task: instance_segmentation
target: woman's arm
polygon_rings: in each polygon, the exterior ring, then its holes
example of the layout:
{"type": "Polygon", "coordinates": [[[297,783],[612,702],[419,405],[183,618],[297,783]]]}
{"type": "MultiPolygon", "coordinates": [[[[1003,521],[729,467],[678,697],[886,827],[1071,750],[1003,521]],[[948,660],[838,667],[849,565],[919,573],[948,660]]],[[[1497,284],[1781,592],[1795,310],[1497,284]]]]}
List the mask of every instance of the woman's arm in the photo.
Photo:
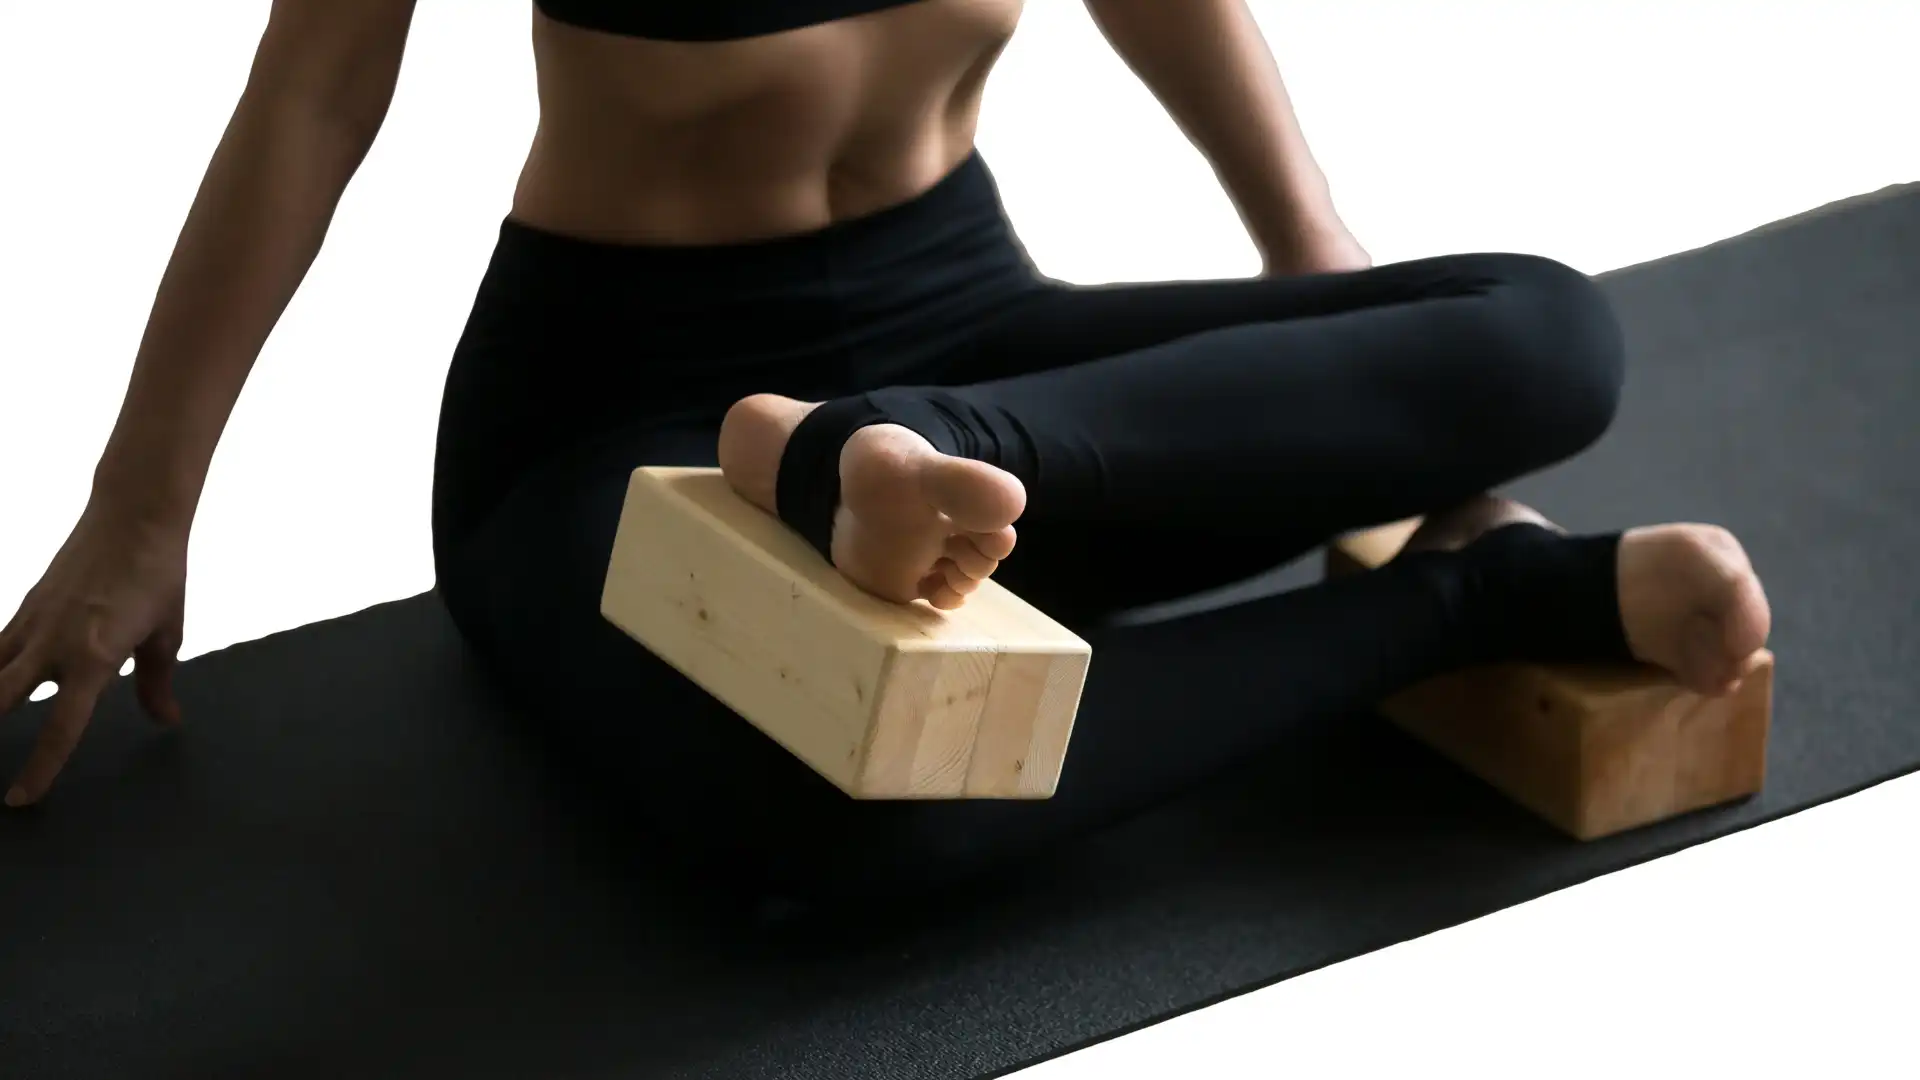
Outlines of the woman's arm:
{"type": "Polygon", "coordinates": [[[1113,49],[1148,88],[1214,168],[1270,270],[1350,269],[1365,265],[1367,258],[1336,215],[1326,179],[1312,156],[1270,50],[1244,0],[1085,0],[1087,8],[1113,49]]]}
{"type": "Polygon", "coordinates": [[[193,515],[217,443],[261,348],[317,255],[340,197],[374,140],[391,102],[415,0],[275,0],[243,94],[215,152],[159,286],[118,419],[95,471],[94,495],[120,514],[155,524],[186,527],[193,515]]]}

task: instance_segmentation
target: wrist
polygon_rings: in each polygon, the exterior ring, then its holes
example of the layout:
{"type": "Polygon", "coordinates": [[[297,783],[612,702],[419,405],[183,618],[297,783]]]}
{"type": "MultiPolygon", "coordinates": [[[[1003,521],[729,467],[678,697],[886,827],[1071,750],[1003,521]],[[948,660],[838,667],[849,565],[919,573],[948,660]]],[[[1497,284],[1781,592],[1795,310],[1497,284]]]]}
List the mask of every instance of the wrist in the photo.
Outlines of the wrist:
{"type": "Polygon", "coordinates": [[[89,511],[122,526],[135,529],[184,530],[190,526],[197,507],[199,486],[173,470],[156,468],[151,458],[137,467],[111,456],[103,458],[94,473],[89,511]]]}
{"type": "Polygon", "coordinates": [[[1364,269],[1372,265],[1371,257],[1338,216],[1329,210],[1317,216],[1296,218],[1284,227],[1275,227],[1251,234],[1261,260],[1263,273],[1268,275],[1351,271],[1364,269]]]}

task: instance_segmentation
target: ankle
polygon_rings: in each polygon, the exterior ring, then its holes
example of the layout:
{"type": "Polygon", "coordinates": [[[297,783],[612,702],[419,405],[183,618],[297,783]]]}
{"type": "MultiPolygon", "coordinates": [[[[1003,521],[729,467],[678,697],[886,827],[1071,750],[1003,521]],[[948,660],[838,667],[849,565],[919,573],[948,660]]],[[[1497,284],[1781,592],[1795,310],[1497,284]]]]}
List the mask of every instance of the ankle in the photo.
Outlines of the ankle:
{"type": "Polygon", "coordinates": [[[1619,533],[1570,536],[1534,522],[1517,522],[1494,528],[1461,549],[1465,579],[1464,612],[1484,662],[1604,663],[1631,662],[1633,658],[1621,617],[1618,590],[1619,533]]]}

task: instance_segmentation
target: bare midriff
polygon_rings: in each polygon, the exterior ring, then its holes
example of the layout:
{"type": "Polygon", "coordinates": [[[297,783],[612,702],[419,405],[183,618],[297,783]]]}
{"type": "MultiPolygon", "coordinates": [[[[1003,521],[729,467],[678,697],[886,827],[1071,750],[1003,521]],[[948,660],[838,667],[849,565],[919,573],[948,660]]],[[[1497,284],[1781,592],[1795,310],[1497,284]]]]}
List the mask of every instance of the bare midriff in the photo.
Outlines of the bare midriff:
{"type": "Polygon", "coordinates": [[[922,0],[916,3],[806,28],[725,42],[675,42],[621,36],[564,25],[536,12],[533,33],[541,114],[539,126],[515,193],[511,216],[529,226],[591,240],[650,245],[696,245],[741,242],[807,232],[911,200],[961,163],[972,149],[986,77],[1014,31],[1022,0],[922,0]]]}

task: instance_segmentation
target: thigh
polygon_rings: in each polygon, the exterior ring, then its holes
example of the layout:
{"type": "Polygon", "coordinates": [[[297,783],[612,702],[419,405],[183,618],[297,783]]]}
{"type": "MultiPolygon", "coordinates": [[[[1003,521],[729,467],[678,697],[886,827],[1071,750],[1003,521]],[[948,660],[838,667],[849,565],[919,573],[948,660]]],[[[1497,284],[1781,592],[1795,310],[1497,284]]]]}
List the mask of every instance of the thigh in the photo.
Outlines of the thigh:
{"type": "Polygon", "coordinates": [[[1052,288],[1012,306],[949,360],[943,412],[979,427],[978,441],[1029,484],[1030,505],[1015,554],[1000,571],[1004,583],[1073,612],[1164,602],[1238,582],[1305,554],[1339,532],[1427,512],[1554,463],[1589,445],[1609,424],[1619,388],[1619,336],[1601,294],[1583,274],[1549,260],[1524,255],[1468,254],[1396,264],[1356,273],[1272,279],[1052,288]]]}
{"type": "Polygon", "coordinates": [[[929,369],[945,385],[967,385],[1059,368],[1143,350],[1197,334],[1251,324],[1309,320],[1476,293],[1510,276],[1515,256],[1496,254],[1465,254],[1420,259],[1342,273],[1253,278],[1079,285],[1051,282],[1027,291],[990,319],[983,319],[959,347],[945,352],[929,369]]]}
{"type": "MultiPolygon", "coordinates": [[[[1370,270],[1366,274],[1081,286],[1051,282],[1030,290],[978,325],[956,348],[941,351],[921,372],[930,385],[969,386],[1080,367],[1219,329],[1403,302],[1432,294],[1448,280],[1433,267],[1410,265],[1370,270]]],[[[1186,516],[1118,531],[1098,525],[1048,517],[1043,506],[1021,524],[1017,553],[995,575],[1002,584],[1083,631],[1134,608],[1179,600],[1251,579],[1300,557],[1305,549],[1298,534],[1279,535],[1218,528],[1202,518],[1186,516]]]]}

